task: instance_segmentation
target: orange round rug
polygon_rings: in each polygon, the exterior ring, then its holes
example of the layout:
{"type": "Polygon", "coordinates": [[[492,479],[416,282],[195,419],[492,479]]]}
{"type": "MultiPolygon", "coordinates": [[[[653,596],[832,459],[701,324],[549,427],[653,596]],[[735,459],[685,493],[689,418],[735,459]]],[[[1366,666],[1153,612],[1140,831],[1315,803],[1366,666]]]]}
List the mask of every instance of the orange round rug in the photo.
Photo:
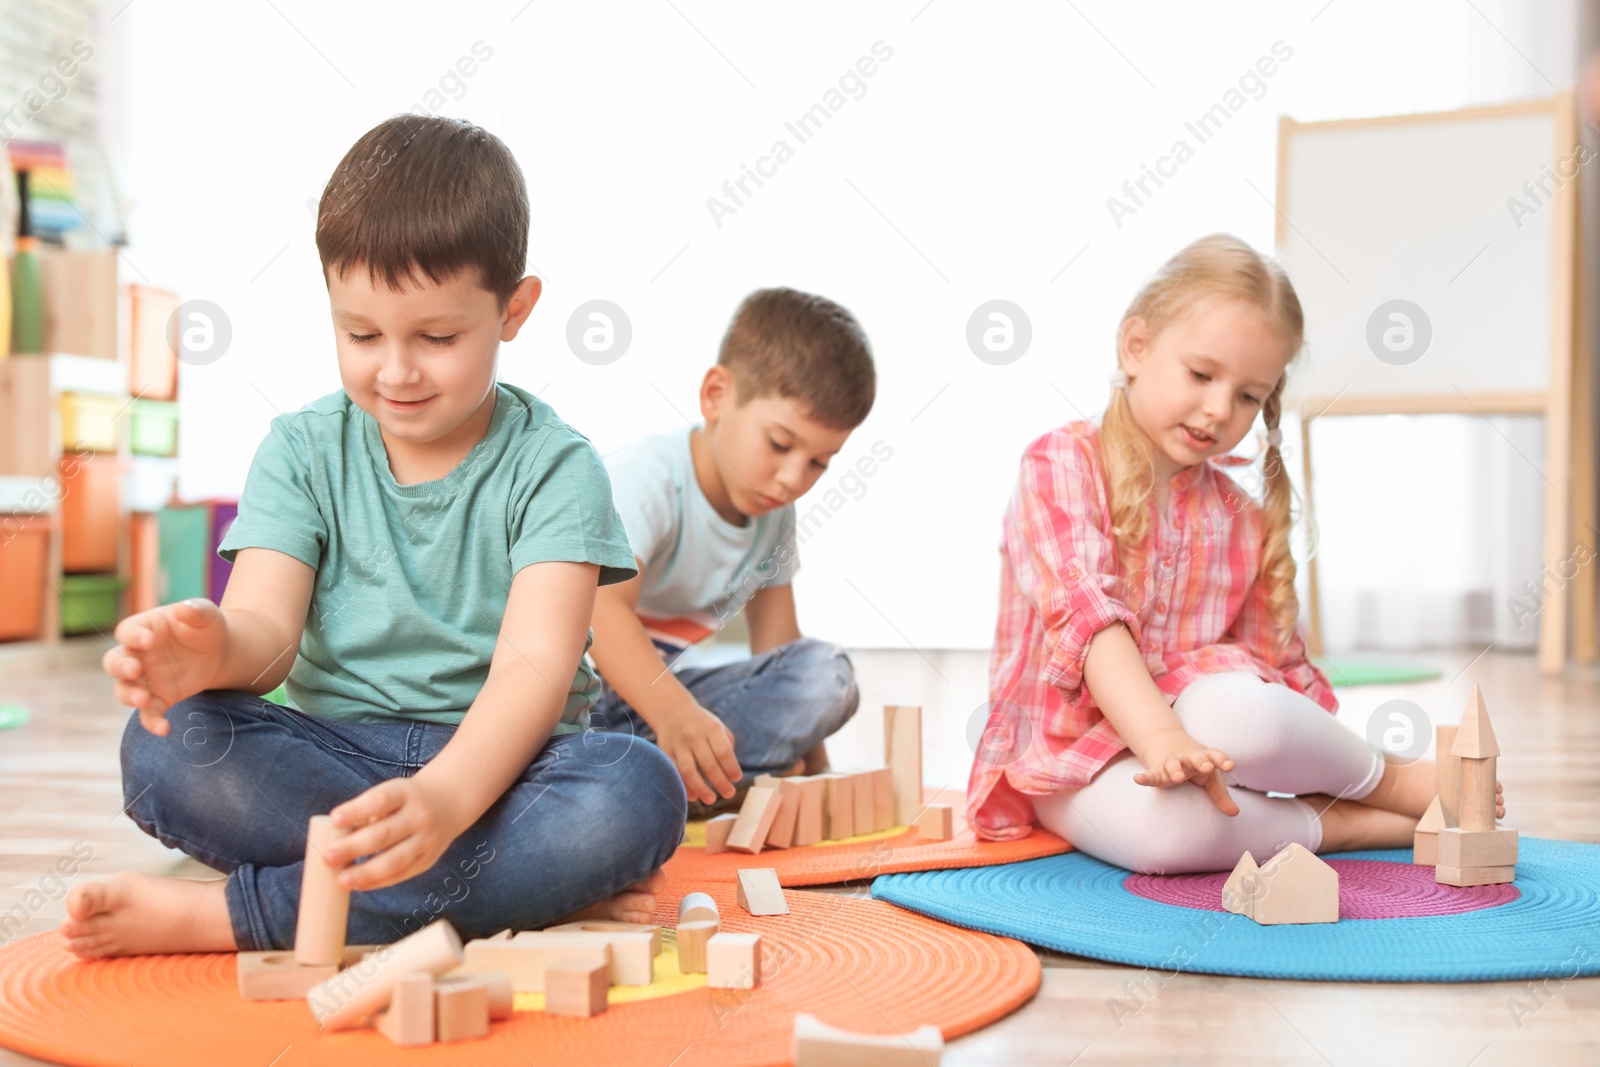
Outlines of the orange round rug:
{"type": "Polygon", "coordinates": [[[657,922],[670,925],[682,895],[698,888],[718,901],[724,930],[762,934],[763,982],[756,990],[716,990],[705,987],[613,1004],[600,1015],[582,1020],[519,1010],[484,1039],[412,1049],[397,1048],[374,1030],[322,1034],[304,1001],[253,1003],[238,999],[232,954],[165,955],[81,962],[67,953],[59,933],[43,934],[0,948],[0,1045],[37,1057],[77,1065],[184,1067],[233,1063],[266,1065],[479,1063],[485,1065],[572,1062],[625,1065],[773,1065],[789,1063],[794,1014],[806,1011],[833,1025],[866,1033],[908,1032],[927,1022],[938,1026],[947,1039],[979,1029],[1023,1005],[1040,986],[1040,965],[1033,951],[1018,941],[953,927],[882,902],[804,891],[787,893],[790,915],[752,917],[737,906],[733,884],[687,882],[669,875],[669,887],[659,898],[657,922]]]}

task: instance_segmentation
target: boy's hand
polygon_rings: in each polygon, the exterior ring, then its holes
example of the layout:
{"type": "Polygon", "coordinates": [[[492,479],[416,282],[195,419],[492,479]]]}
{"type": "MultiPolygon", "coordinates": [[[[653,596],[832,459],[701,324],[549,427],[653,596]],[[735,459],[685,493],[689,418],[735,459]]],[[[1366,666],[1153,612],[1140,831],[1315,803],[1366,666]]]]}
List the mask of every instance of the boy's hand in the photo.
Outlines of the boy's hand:
{"type": "Polygon", "coordinates": [[[165,717],[167,710],[178,702],[210,687],[227,636],[227,623],[218,606],[209,600],[196,598],[166,605],[127,617],[116,626],[113,635],[118,644],[106,652],[102,660],[103,670],[116,680],[115,695],[120,704],[137,709],[142,725],[153,734],[165,737],[171,727],[165,717]]]}
{"type": "Polygon", "coordinates": [[[1234,762],[1220,750],[1203,746],[1184,732],[1178,731],[1153,737],[1145,746],[1146,752],[1138,756],[1148,769],[1135,775],[1134,780],[1137,784],[1164,788],[1190,781],[1202,786],[1215,804],[1226,815],[1233,816],[1239,814],[1239,808],[1233,800],[1223,779],[1223,772],[1233,769],[1234,762]]]}
{"type": "Polygon", "coordinates": [[[713,713],[697,705],[692,705],[686,710],[669,713],[653,725],[659,747],[672,760],[684,782],[689,799],[709,804],[716,802],[717,796],[732,797],[735,791],[733,783],[743,775],[735,755],[733,734],[713,713]]]}
{"type": "Polygon", "coordinates": [[[356,890],[372,890],[394,885],[424,872],[433,866],[465,827],[456,825],[457,814],[448,797],[423,776],[386,780],[331,810],[330,815],[335,826],[358,828],[322,853],[329,864],[343,868],[341,881],[356,890]],[[347,866],[362,856],[370,857],[363,864],[347,866]]]}

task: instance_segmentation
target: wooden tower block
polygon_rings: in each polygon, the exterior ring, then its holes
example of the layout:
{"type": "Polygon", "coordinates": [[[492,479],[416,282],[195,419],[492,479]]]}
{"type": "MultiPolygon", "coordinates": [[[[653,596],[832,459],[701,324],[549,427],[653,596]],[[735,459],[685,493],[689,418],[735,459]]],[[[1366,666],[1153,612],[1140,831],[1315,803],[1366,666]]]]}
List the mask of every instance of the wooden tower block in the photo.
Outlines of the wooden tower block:
{"type": "Polygon", "coordinates": [[[892,769],[886,767],[872,771],[874,806],[874,832],[890,830],[899,824],[896,818],[896,804],[892,769]]]}
{"type": "Polygon", "coordinates": [[[793,1067],[939,1067],[945,1042],[940,1031],[936,1026],[925,1025],[908,1034],[868,1035],[845,1031],[825,1024],[812,1015],[802,1013],[795,1015],[793,1067]]]}
{"type": "Polygon", "coordinates": [[[798,823],[799,810],[803,791],[803,779],[795,776],[778,780],[779,808],[766,841],[768,847],[787,848],[792,845],[798,823]]]}
{"type": "Polygon", "coordinates": [[[437,1039],[441,1042],[448,1042],[486,1037],[489,1032],[489,994],[485,983],[441,981],[435,983],[437,1039]]]}
{"type": "Polygon", "coordinates": [[[1445,818],[1442,803],[1439,797],[1435,796],[1424,815],[1419,822],[1414,833],[1414,864],[1433,866],[1438,862],[1438,833],[1445,828],[1445,818]]]}
{"type": "Polygon", "coordinates": [[[601,965],[564,962],[554,964],[547,970],[545,980],[546,1012],[550,1014],[587,1017],[606,1011],[609,982],[607,969],[601,965]]]}
{"type": "Polygon", "coordinates": [[[1292,843],[1261,866],[1257,876],[1258,885],[1251,917],[1261,925],[1298,924],[1337,922],[1339,915],[1338,872],[1298,843],[1292,843]]]}
{"type": "Polygon", "coordinates": [[[336,1031],[365,1025],[370,1018],[389,1004],[394,986],[402,976],[415,972],[438,975],[460,965],[464,957],[463,946],[449,921],[439,920],[391,946],[386,956],[375,964],[370,974],[352,976],[352,972],[341,972],[308,992],[306,999],[311,1010],[324,1030],[336,1031]]]}
{"type": "Polygon", "coordinates": [[[1500,756],[1500,751],[1479,686],[1475,684],[1467,706],[1451,747],[1451,753],[1457,757],[1481,759],[1500,756]]]}
{"type": "Polygon", "coordinates": [[[752,989],[760,984],[761,950],[760,934],[720,932],[708,939],[706,952],[708,981],[709,988],[752,989]]]}
{"type": "Polygon", "coordinates": [[[546,928],[546,932],[569,932],[574,931],[607,933],[612,932],[643,933],[651,935],[651,956],[658,956],[662,950],[661,926],[653,924],[624,922],[613,920],[581,920],[546,928]]]}
{"type": "Polygon", "coordinates": [[[1464,757],[1459,760],[1460,770],[1460,804],[1458,822],[1459,828],[1477,831],[1489,831],[1495,828],[1495,801],[1496,757],[1476,758],[1464,757]]]}
{"type": "Polygon", "coordinates": [[[707,945],[711,937],[720,932],[720,921],[712,919],[680,923],[676,929],[679,972],[685,974],[707,972],[707,945]]]}
{"type": "Polygon", "coordinates": [[[1259,868],[1251,853],[1247,850],[1240,859],[1224,885],[1221,896],[1221,904],[1226,911],[1253,918],[1255,901],[1259,886],[1259,868]]]}
{"type": "MultiPolygon", "coordinates": [[[[572,961],[590,964],[603,963],[610,969],[612,934],[601,932],[567,931],[521,931],[513,937],[504,934],[468,942],[464,948],[464,964],[450,973],[452,978],[503,971],[509,978],[516,993],[536,993],[544,991],[543,983],[545,971],[554,963],[572,961]]],[[[649,936],[638,935],[648,952],[649,936]]]]}
{"type": "Polygon", "coordinates": [[[1513,829],[1478,831],[1461,828],[1446,828],[1439,831],[1437,842],[1437,863],[1456,868],[1514,866],[1518,857],[1518,831],[1513,829]]]}
{"type": "Polygon", "coordinates": [[[415,1046],[431,1044],[436,1040],[436,1001],[433,975],[423,972],[415,972],[401,977],[395,984],[389,1007],[378,1016],[376,1027],[386,1037],[397,1046],[415,1046]]]}
{"type": "Polygon", "coordinates": [[[824,816],[826,804],[827,781],[821,775],[797,779],[799,792],[799,809],[791,846],[813,845],[825,837],[824,816]]]}
{"type": "Polygon", "coordinates": [[[758,854],[764,846],[779,810],[779,790],[767,787],[752,786],[747,793],[738,816],[725,844],[727,850],[758,854]]]}
{"type": "Polygon", "coordinates": [[[953,810],[950,805],[938,804],[930,804],[915,818],[915,826],[921,838],[925,840],[938,841],[950,840],[953,835],[953,810]]]}
{"type": "Polygon", "coordinates": [[[350,829],[335,827],[329,815],[315,815],[309,821],[295,941],[295,959],[301,964],[338,966],[342,960],[347,926],[350,890],[338,883],[339,871],[323,858],[323,851],[349,834],[350,829]]]}
{"type": "Polygon", "coordinates": [[[872,771],[857,771],[850,775],[853,787],[854,835],[862,835],[874,832],[876,821],[875,805],[876,801],[872,771]]]}
{"type": "Polygon", "coordinates": [[[854,798],[854,783],[848,774],[830,773],[824,776],[827,783],[826,800],[826,824],[825,837],[831,841],[855,836],[854,798]]]}
{"type": "Polygon", "coordinates": [[[1450,866],[1442,863],[1435,867],[1437,884],[1445,884],[1457,887],[1466,887],[1515,882],[1515,865],[1473,867],[1463,868],[1450,866]]]}
{"type": "Polygon", "coordinates": [[[719,907],[710,895],[703,892],[692,892],[681,898],[678,913],[678,924],[704,920],[716,920],[720,918],[719,907]]]}
{"type": "Polygon", "coordinates": [[[895,825],[910,825],[922,807],[922,707],[888,705],[884,710],[885,760],[893,775],[895,801],[895,825]]]}
{"type": "Polygon", "coordinates": [[[738,813],[725,813],[709,819],[705,824],[706,842],[705,851],[710,855],[727,851],[726,841],[738,817],[738,813]]]}
{"type": "Polygon", "coordinates": [[[1441,803],[1446,825],[1454,826],[1459,824],[1460,759],[1451,754],[1457,732],[1457,727],[1441,725],[1436,727],[1436,793],[1441,803]]]}
{"type": "Polygon", "coordinates": [[[753,916],[788,914],[790,909],[774,868],[743,868],[738,871],[737,901],[740,906],[753,916]]]}

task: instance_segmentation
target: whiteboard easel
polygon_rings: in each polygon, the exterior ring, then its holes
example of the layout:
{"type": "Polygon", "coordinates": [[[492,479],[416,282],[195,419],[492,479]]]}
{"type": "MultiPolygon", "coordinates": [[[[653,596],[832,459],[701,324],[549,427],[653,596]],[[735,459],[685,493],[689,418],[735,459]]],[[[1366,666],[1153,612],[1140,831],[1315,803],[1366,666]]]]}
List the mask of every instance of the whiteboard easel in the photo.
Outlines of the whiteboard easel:
{"type": "MultiPolygon", "coordinates": [[[[1574,95],[1565,91],[1551,98],[1450,112],[1309,123],[1280,118],[1276,244],[1305,309],[1308,362],[1291,380],[1287,404],[1302,417],[1305,509],[1313,516],[1311,429],[1316,418],[1366,414],[1539,414],[1546,426],[1544,562],[1552,576],[1579,540],[1590,544],[1595,509],[1586,314],[1582,299],[1574,95]],[[1407,363],[1405,351],[1378,354],[1368,335],[1396,298],[1420,307],[1433,336],[1420,356],[1407,363]],[[1528,189],[1570,159],[1571,176],[1528,189]],[[1511,211],[1513,197],[1528,210],[1511,211]]],[[[1543,672],[1557,672],[1565,662],[1568,591],[1575,614],[1574,654],[1581,663],[1596,660],[1596,564],[1590,564],[1553,590],[1540,611],[1539,660],[1543,672]]],[[[1311,645],[1320,652],[1322,641],[1316,554],[1308,562],[1311,645]]],[[[1416,326],[1405,311],[1394,322],[1416,326]]]]}

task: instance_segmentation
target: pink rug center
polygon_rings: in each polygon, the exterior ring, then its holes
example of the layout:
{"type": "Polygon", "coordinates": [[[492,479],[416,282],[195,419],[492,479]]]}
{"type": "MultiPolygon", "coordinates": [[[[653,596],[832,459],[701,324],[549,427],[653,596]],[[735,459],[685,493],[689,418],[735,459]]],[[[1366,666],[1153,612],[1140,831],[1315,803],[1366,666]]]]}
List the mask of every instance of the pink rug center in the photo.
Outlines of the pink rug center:
{"type": "MultiPolygon", "coordinates": [[[[1435,883],[1433,867],[1384,861],[1336,859],[1327,862],[1339,873],[1340,919],[1386,919],[1458,914],[1498,906],[1520,898],[1520,893],[1512,883],[1460,888],[1435,883]]],[[[1123,881],[1124,888],[1136,895],[1153,901],[1201,910],[1222,911],[1221,894],[1227,873],[1167,875],[1132,874],[1123,881]]]]}

